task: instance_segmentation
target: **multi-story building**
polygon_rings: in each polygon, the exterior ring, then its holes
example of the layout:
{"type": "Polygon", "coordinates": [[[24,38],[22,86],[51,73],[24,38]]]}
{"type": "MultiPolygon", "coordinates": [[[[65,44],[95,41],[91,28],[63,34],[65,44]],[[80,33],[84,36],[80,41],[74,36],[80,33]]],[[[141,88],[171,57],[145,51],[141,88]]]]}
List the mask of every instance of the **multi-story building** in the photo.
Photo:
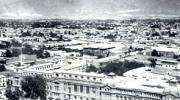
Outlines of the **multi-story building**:
{"type": "MultiPolygon", "coordinates": [[[[175,79],[172,79],[168,81],[162,81],[165,82],[161,84],[157,83],[148,83],[153,80],[150,79],[140,80],[133,78],[122,76],[107,76],[103,74],[90,73],[80,72],[68,71],[60,70],[62,71],[57,70],[59,71],[41,71],[43,72],[38,71],[34,71],[34,73],[26,71],[27,72],[22,73],[23,77],[25,75],[33,75],[40,74],[47,78],[47,96],[48,100],[101,100],[178,100],[180,99],[180,95],[178,91],[180,89],[180,85],[178,83],[175,79]]],[[[20,82],[21,78],[20,78],[15,77],[13,82],[13,86],[18,87],[20,87],[20,82]]]]}
{"type": "Polygon", "coordinates": [[[175,55],[179,55],[180,53],[180,49],[179,48],[175,48],[161,47],[152,47],[152,50],[156,50],[158,53],[158,55],[166,57],[173,57],[175,55]]]}
{"type": "Polygon", "coordinates": [[[7,84],[8,79],[3,75],[0,75],[0,100],[5,100],[5,96],[4,96],[7,84]]]}

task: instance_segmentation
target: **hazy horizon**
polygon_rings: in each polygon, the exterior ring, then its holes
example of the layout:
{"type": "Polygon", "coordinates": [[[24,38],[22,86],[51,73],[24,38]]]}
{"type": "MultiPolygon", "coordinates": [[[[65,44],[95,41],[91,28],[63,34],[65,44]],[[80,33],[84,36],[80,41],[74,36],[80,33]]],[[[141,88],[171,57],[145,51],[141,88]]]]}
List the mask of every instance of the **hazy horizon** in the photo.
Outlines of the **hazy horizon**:
{"type": "Polygon", "coordinates": [[[57,18],[78,19],[116,19],[132,17],[152,17],[156,16],[163,17],[179,17],[180,13],[180,1],[178,0],[5,0],[0,0],[0,7],[1,5],[0,13],[0,17],[3,18],[57,18]]]}

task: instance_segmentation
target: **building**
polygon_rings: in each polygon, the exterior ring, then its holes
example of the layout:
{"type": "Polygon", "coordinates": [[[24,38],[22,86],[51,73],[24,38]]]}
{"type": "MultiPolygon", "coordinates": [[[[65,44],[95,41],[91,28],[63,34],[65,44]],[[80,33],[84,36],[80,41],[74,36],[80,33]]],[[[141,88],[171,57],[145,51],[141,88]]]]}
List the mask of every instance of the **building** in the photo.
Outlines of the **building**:
{"type": "Polygon", "coordinates": [[[0,100],[6,100],[6,98],[4,94],[5,94],[5,92],[7,84],[8,79],[3,75],[0,75],[0,100]]]}
{"type": "Polygon", "coordinates": [[[0,87],[6,87],[7,85],[7,79],[4,75],[0,75],[0,87]]]}
{"type": "Polygon", "coordinates": [[[180,49],[179,48],[175,48],[161,47],[152,47],[152,50],[156,50],[158,53],[158,55],[168,57],[173,57],[175,55],[180,55],[180,49]]]}
{"type": "MultiPolygon", "coordinates": [[[[178,91],[179,91],[180,87],[179,83],[174,79],[166,80],[153,79],[149,78],[144,78],[138,79],[130,77],[124,76],[107,76],[103,74],[90,73],[69,71],[59,70],[57,71],[34,71],[34,73],[25,73],[27,72],[22,73],[23,76],[40,74],[47,78],[47,96],[48,100],[54,100],[58,99],[63,100],[170,100],[169,97],[170,98],[174,98],[172,100],[178,100],[180,99],[180,95],[178,91]]],[[[20,78],[15,77],[13,82],[13,86],[18,87],[20,87],[20,82],[21,78],[20,78]]],[[[154,74],[152,77],[159,77],[154,74]]]]}

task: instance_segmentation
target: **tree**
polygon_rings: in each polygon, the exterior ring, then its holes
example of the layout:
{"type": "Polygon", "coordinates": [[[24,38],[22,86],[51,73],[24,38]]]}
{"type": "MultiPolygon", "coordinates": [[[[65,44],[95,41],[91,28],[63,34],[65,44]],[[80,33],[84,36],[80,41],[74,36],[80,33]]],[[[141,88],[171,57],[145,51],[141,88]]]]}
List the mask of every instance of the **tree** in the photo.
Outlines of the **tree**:
{"type": "Polygon", "coordinates": [[[35,32],[34,31],[33,36],[44,37],[44,34],[40,32],[39,33],[35,32]]]}
{"type": "Polygon", "coordinates": [[[99,73],[103,73],[108,74],[112,72],[116,74],[117,75],[123,75],[123,73],[136,68],[143,67],[145,66],[144,63],[133,61],[125,61],[121,62],[116,62],[107,64],[105,67],[99,69],[99,73]]]}
{"type": "Polygon", "coordinates": [[[86,68],[86,72],[97,72],[97,68],[93,65],[91,65],[86,68]]]}
{"type": "Polygon", "coordinates": [[[133,50],[132,46],[130,46],[128,50],[129,56],[130,54],[133,50]]]}
{"type": "Polygon", "coordinates": [[[21,83],[22,87],[22,89],[25,93],[25,98],[36,99],[40,98],[38,99],[42,100],[46,100],[46,81],[42,76],[38,75],[34,76],[27,76],[23,79],[21,83]]]}
{"type": "Polygon", "coordinates": [[[151,58],[147,59],[151,62],[150,65],[151,67],[155,68],[155,67],[157,63],[156,64],[157,59],[151,58]]]}
{"type": "Polygon", "coordinates": [[[39,33],[35,32],[34,31],[33,36],[38,36],[38,34],[39,33]]]}
{"type": "Polygon", "coordinates": [[[8,86],[5,92],[5,96],[9,99],[7,100],[20,100],[21,97],[23,97],[23,92],[18,89],[20,88],[15,88],[14,92],[13,90],[12,92],[11,85],[8,85],[8,86]]]}
{"type": "Polygon", "coordinates": [[[17,98],[19,100],[19,98],[23,96],[23,92],[18,88],[15,88],[15,92],[14,90],[12,93],[16,99],[17,98]]]}
{"type": "Polygon", "coordinates": [[[44,58],[46,58],[50,57],[50,53],[46,51],[44,54],[44,58]]]}
{"type": "Polygon", "coordinates": [[[151,52],[151,56],[159,56],[157,50],[154,50],[151,52]]]}
{"type": "Polygon", "coordinates": [[[26,44],[25,44],[23,49],[22,47],[22,53],[25,54],[33,54],[33,50],[31,46],[31,45],[26,44]]]}
{"type": "Polygon", "coordinates": [[[109,39],[113,41],[115,41],[113,40],[117,37],[114,35],[110,34],[104,37],[108,39],[109,39]]]}
{"type": "Polygon", "coordinates": [[[11,43],[12,46],[17,47],[21,47],[22,45],[22,44],[14,39],[13,39],[11,43]]]}
{"type": "Polygon", "coordinates": [[[26,31],[28,32],[23,32],[21,35],[21,37],[31,36],[31,35],[30,31],[26,31]]]}
{"type": "Polygon", "coordinates": [[[12,51],[12,56],[14,57],[18,57],[21,53],[22,50],[17,48],[13,48],[12,51]]]}
{"type": "Polygon", "coordinates": [[[179,57],[179,55],[173,55],[174,60],[175,59],[178,59],[179,57]]]}
{"type": "Polygon", "coordinates": [[[0,45],[0,49],[10,48],[9,47],[11,46],[10,42],[5,41],[1,41],[0,45]]]}
{"type": "Polygon", "coordinates": [[[45,50],[41,49],[38,49],[40,50],[35,50],[34,53],[36,54],[37,58],[43,58],[43,51],[45,50]]]}
{"type": "Polygon", "coordinates": [[[8,57],[12,57],[12,52],[11,54],[10,50],[6,50],[5,56],[8,57]]]}
{"type": "Polygon", "coordinates": [[[13,100],[13,98],[16,100],[13,96],[12,93],[12,91],[9,87],[7,90],[6,88],[5,95],[8,99],[9,100],[13,100]]]}
{"type": "Polygon", "coordinates": [[[63,35],[59,35],[61,36],[58,36],[58,40],[56,41],[63,41],[64,39],[63,40],[63,35]]]}
{"type": "Polygon", "coordinates": [[[40,37],[44,37],[44,34],[40,32],[39,32],[38,36],[40,37]]]}
{"type": "Polygon", "coordinates": [[[5,68],[4,64],[0,64],[0,72],[6,71],[6,66],[5,68]]]}
{"type": "Polygon", "coordinates": [[[153,37],[160,36],[160,34],[158,32],[154,32],[150,35],[153,37]]]}
{"type": "Polygon", "coordinates": [[[53,38],[57,36],[57,34],[52,32],[52,31],[49,33],[50,37],[54,37],[53,38]]]}

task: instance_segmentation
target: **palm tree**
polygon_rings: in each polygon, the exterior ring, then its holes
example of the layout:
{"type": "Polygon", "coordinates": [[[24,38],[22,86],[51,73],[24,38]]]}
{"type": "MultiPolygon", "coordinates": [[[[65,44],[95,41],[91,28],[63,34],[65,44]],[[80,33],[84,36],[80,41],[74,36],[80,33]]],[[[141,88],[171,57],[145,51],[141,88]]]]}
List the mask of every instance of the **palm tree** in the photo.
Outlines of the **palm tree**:
{"type": "Polygon", "coordinates": [[[157,59],[151,58],[147,59],[151,62],[150,66],[153,68],[155,68],[155,67],[157,63],[156,64],[157,59]]]}

